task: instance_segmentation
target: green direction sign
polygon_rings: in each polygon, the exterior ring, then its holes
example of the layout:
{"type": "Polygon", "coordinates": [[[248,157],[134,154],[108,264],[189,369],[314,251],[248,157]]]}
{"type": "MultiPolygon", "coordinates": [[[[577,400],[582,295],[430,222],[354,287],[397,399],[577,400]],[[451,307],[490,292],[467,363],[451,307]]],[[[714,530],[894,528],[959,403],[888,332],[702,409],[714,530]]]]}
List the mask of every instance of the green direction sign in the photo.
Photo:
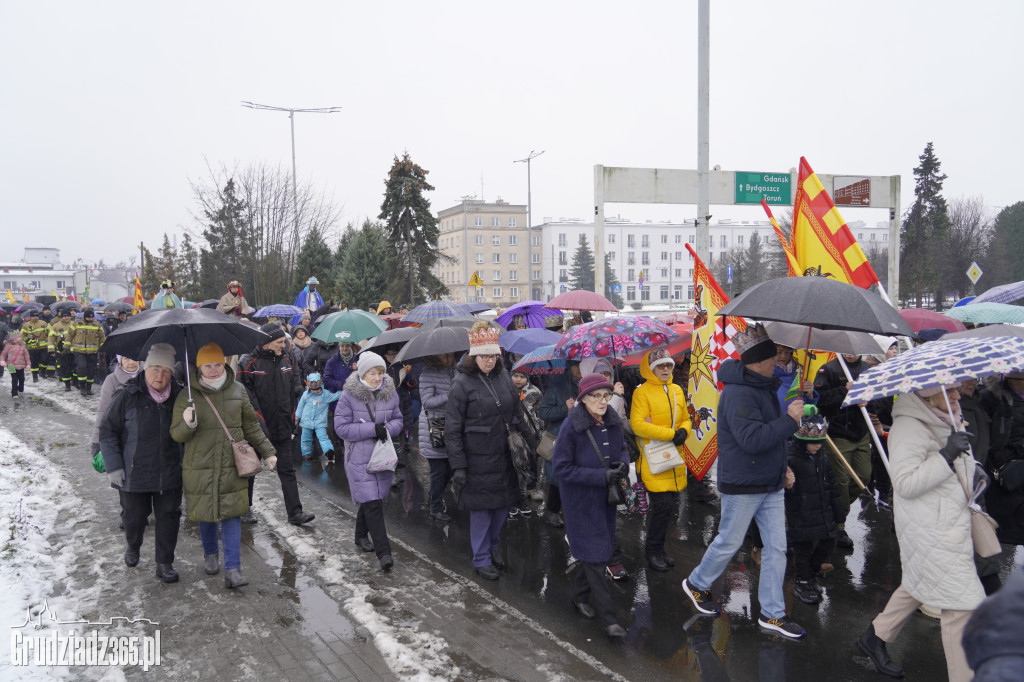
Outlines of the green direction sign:
{"type": "Polygon", "coordinates": [[[790,204],[792,195],[791,188],[791,176],[787,173],[755,172],[744,172],[736,171],[735,176],[735,204],[759,204],[763,198],[767,204],[790,204]]]}

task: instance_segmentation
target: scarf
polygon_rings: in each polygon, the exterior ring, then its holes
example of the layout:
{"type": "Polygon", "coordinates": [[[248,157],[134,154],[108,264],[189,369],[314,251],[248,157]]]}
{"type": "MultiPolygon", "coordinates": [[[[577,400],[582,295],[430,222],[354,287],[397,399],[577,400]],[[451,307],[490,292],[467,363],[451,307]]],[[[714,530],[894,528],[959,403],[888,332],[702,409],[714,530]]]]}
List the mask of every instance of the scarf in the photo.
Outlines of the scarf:
{"type": "Polygon", "coordinates": [[[311,344],[312,340],[308,334],[301,339],[293,337],[292,341],[293,345],[303,350],[307,349],[311,344]]]}
{"type": "Polygon", "coordinates": [[[941,408],[932,404],[931,399],[923,399],[928,409],[945,423],[950,425],[958,430],[962,430],[962,413],[961,406],[959,401],[950,401],[950,406],[955,421],[951,421],[949,411],[946,411],[944,401],[941,408]]]}
{"type": "Polygon", "coordinates": [[[171,391],[171,384],[169,381],[168,383],[163,391],[157,392],[147,382],[146,386],[150,396],[158,404],[162,404],[169,398],[171,391]]]}
{"type": "Polygon", "coordinates": [[[213,381],[201,376],[199,380],[200,384],[214,391],[219,391],[225,384],[227,378],[227,374],[226,372],[213,381]]]}

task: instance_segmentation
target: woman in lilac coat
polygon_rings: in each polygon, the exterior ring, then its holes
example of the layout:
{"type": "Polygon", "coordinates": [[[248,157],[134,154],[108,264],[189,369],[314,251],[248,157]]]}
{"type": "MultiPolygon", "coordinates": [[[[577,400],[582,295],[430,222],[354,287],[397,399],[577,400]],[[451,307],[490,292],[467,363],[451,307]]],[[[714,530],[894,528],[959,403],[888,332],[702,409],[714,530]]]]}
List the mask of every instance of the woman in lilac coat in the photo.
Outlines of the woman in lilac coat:
{"type": "Polygon", "coordinates": [[[356,371],[346,380],[344,390],[336,406],[334,420],[335,431],[345,442],[345,469],[353,501],[359,505],[355,529],[355,544],[364,551],[375,551],[383,570],[388,571],[394,565],[383,513],[383,500],[387,497],[394,475],[393,471],[367,473],[366,469],[376,442],[396,437],[402,429],[403,419],[395,386],[386,375],[384,359],[372,352],[364,352],[359,358],[356,371]]]}

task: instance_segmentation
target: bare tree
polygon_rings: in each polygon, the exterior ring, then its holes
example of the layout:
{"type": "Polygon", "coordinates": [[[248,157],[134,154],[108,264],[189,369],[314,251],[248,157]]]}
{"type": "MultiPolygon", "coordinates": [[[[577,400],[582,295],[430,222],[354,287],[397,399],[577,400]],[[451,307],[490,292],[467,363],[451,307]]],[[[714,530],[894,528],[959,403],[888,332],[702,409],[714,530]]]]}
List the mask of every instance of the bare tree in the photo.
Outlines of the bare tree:
{"type": "Polygon", "coordinates": [[[983,198],[979,196],[954,199],[950,204],[948,212],[950,224],[942,244],[937,246],[942,252],[942,275],[944,282],[943,289],[961,298],[970,294],[972,285],[966,274],[972,262],[980,262],[986,255],[992,232],[992,221],[985,209],[983,198]]]}

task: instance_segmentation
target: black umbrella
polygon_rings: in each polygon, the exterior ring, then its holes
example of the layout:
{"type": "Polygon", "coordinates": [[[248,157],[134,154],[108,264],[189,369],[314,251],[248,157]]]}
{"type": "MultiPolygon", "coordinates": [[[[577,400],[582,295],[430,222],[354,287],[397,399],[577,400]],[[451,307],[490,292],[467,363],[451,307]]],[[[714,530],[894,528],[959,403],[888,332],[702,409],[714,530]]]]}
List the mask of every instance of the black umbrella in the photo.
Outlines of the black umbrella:
{"type": "MultiPolygon", "coordinates": [[[[227,316],[214,310],[173,308],[152,310],[140,313],[122,324],[108,336],[101,349],[109,354],[117,354],[140,360],[144,359],[150,347],[157,343],[168,343],[175,348],[177,358],[183,361],[187,369],[190,359],[194,359],[198,350],[208,343],[216,343],[227,356],[248,352],[270,340],[269,336],[255,327],[240,322],[238,318],[227,316]]],[[[191,403],[190,383],[189,395],[191,403]]]]}
{"type": "Polygon", "coordinates": [[[191,307],[191,309],[216,309],[219,304],[219,299],[208,299],[198,303],[194,303],[191,307]]]}
{"type": "Polygon", "coordinates": [[[119,301],[115,301],[107,304],[104,308],[104,312],[114,312],[112,313],[122,312],[131,313],[135,308],[130,304],[119,301]]]}
{"type": "Polygon", "coordinates": [[[413,338],[424,333],[421,328],[413,327],[400,327],[402,328],[390,329],[385,331],[370,340],[365,344],[361,346],[361,350],[379,349],[392,344],[400,344],[408,342],[413,338]]]}
{"type": "MultiPolygon", "coordinates": [[[[457,316],[459,317],[442,318],[438,318],[427,321],[421,326],[417,328],[420,332],[427,330],[440,327],[459,327],[467,330],[478,322],[483,321],[478,318],[470,316],[457,316]]],[[[507,331],[504,327],[492,321],[488,323],[490,327],[499,330],[499,335],[503,335],[507,331]]]]}
{"type": "Polygon", "coordinates": [[[821,277],[788,277],[770,280],[754,286],[720,309],[717,314],[721,316],[742,316],[764,321],[769,320],[808,325],[825,330],[829,329],[862,331],[891,336],[914,336],[914,332],[894,308],[875,293],[852,285],[821,277]]]}
{"type": "Polygon", "coordinates": [[[81,310],[81,304],[75,301],[70,301],[67,300],[63,301],[59,301],[51,304],[50,309],[53,313],[59,315],[61,311],[66,309],[69,310],[77,311],[81,310]]]}
{"type": "Polygon", "coordinates": [[[469,339],[466,328],[458,326],[436,326],[422,331],[405,345],[396,356],[394,362],[448,353],[455,353],[469,350],[469,339]]]}

